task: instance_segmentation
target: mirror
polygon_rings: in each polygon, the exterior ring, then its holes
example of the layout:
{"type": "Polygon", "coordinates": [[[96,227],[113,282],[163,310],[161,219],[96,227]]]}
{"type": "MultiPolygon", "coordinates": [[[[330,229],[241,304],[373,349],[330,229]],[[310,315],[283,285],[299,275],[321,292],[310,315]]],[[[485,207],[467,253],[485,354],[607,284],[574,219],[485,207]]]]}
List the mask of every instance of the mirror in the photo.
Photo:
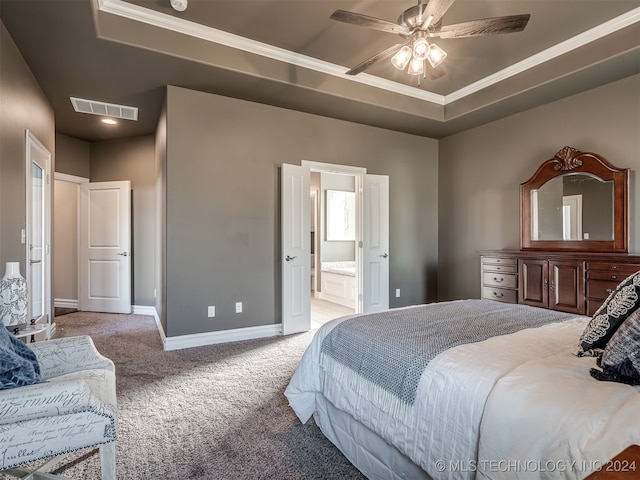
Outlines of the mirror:
{"type": "Polygon", "coordinates": [[[532,212],[531,221],[532,240],[588,240],[611,241],[614,235],[613,214],[614,210],[613,181],[605,181],[595,176],[588,174],[573,174],[569,173],[551,179],[539,188],[531,191],[532,212]]]}
{"type": "Polygon", "coordinates": [[[544,162],[531,179],[521,185],[521,249],[550,250],[558,249],[601,252],[626,252],[628,247],[628,230],[627,223],[629,170],[616,168],[599,155],[592,153],[585,153],[566,146],[551,159],[544,162]]]}
{"type": "Polygon", "coordinates": [[[326,241],[351,241],[355,240],[356,227],[355,208],[355,192],[330,190],[326,190],[326,241]]]}

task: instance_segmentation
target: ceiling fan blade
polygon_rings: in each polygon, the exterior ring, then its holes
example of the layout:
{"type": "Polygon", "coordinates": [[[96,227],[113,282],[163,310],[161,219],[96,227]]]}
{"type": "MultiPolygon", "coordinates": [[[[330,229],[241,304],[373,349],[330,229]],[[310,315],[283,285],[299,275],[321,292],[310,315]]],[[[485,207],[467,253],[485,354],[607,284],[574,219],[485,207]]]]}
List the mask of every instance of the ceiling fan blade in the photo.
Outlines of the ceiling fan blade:
{"type": "Polygon", "coordinates": [[[434,25],[439,22],[454,2],[456,0],[429,0],[426,6],[423,11],[422,16],[424,22],[421,29],[426,29],[429,25],[434,25]]]}
{"type": "Polygon", "coordinates": [[[438,36],[442,38],[453,38],[470,37],[517,32],[522,31],[526,26],[530,18],[529,14],[497,17],[476,20],[443,26],[438,30],[433,32],[433,36],[438,36]]]}
{"type": "Polygon", "coordinates": [[[381,60],[388,58],[392,56],[406,44],[396,44],[378,53],[356,66],[352,68],[345,73],[348,75],[356,75],[360,73],[371,66],[375,63],[381,60]]]}
{"type": "Polygon", "coordinates": [[[409,28],[395,23],[369,16],[357,13],[340,10],[336,10],[330,17],[331,19],[358,26],[370,28],[390,33],[408,35],[412,32],[409,28]]]}

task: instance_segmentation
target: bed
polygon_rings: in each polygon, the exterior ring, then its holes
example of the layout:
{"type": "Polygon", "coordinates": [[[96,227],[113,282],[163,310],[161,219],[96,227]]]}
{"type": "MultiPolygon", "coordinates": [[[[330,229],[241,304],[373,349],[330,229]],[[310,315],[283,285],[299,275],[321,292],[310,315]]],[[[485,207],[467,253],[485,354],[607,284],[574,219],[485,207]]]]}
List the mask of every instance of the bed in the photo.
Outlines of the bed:
{"type": "Polygon", "coordinates": [[[299,419],[305,424],[312,416],[322,431],[368,479],[584,479],[630,445],[640,444],[640,386],[594,379],[589,372],[599,370],[596,357],[575,355],[590,318],[522,305],[505,304],[488,300],[460,300],[344,317],[325,324],[316,333],[284,393],[299,419]]]}

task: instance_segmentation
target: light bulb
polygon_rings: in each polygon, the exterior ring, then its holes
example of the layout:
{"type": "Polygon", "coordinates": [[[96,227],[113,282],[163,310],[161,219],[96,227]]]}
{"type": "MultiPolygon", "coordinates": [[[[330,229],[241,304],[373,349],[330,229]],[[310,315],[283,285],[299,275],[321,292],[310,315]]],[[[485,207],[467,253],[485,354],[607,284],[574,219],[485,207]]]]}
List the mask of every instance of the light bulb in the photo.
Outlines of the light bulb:
{"type": "Polygon", "coordinates": [[[422,60],[426,59],[430,51],[430,47],[428,42],[426,38],[420,37],[415,40],[413,46],[413,57],[422,60]]]}
{"type": "Polygon", "coordinates": [[[424,70],[424,61],[415,57],[414,57],[409,64],[408,68],[407,73],[411,75],[419,75],[423,74],[424,70]]]}
{"type": "Polygon", "coordinates": [[[397,53],[393,55],[391,61],[394,67],[400,70],[402,70],[406,67],[409,62],[411,58],[411,48],[407,46],[403,46],[397,53]]]}
{"type": "Polygon", "coordinates": [[[426,58],[432,67],[434,68],[440,65],[444,61],[447,56],[447,53],[435,44],[431,44],[427,58],[426,58]]]}

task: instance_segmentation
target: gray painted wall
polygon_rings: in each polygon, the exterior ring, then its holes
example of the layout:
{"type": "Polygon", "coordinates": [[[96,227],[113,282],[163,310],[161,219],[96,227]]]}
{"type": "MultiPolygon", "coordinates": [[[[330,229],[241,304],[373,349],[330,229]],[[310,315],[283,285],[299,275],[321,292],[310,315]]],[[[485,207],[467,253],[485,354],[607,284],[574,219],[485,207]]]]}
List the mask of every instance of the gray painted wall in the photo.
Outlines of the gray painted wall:
{"type": "Polygon", "coordinates": [[[573,96],[479,127],[440,140],[439,213],[438,299],[478,298],[480,294],[480,272],[478,251],[485,249],[519,248],[519,184],[529,179],[541,163],[550,158],[564,146],[599,153],[615,165],[632,169],[631,194],[631,253],[640,253],[640,212],[637,188],[640,162],[640,75],[632,77],[573,96]]]}
{"type": "Polygon", "coordinates": [[[56,134],[56,172],[63,173],[80,177],[90,178],[90,157],[91,143],[61,134],[56,134]]]}
{"type": "Polygon", "coordinates": [[[51,172],[55,170],[55,142],[53,110],[7,31],[4,25],[0,20],[0,253],[0,274],[4,275],[5,261],[20,261],[21,274],[25,275],[25,263],[26,253],[25,246],[21,242],[21,230],[26,228],[26,165],[25,130],[29,129],[51,154],[51,172]]]}
{"type": "Polygon", "coordinates": [[[436,140],[384,130],[170,86],[167,96],[166,215],[166,334],[170,336],[280,323],[279,179],[281,163],[299,164],[303,160],[367,167],[369,173],[390,175],[390,288],[401,288],[402,298],[391,297],[392,307],[435,300],[435,271],[437,263],[437,235],[438,149],[436,140]],[[216,305],[216,318],[206,317],[207,305],[216,305]],[[234,314],[235,301],[244,302],[244,313],[234,314]]]}
{"type": "Polygon", "coordinates": [[[129,139],[91,143],[91,181],[96,182],[130,180],[132,190],[132,275],[132,300],[134,305],[154,305],[155,252],[153,247],[155,243],[155,223],[156,181],[154,159],[155,140],[152,135],[129,139]]]}
{"type": "Polygon", "coordinates": [[[154,288],[156,292],[155,307],[164,332],[167,332],[166,313],[166,219],[166,175],[167,153],[167,134],[166,101],[160,116],[155,136],[154,168],[155,190],[155,221],[154,244],[154,255],[155,265],[154,288]]]}

